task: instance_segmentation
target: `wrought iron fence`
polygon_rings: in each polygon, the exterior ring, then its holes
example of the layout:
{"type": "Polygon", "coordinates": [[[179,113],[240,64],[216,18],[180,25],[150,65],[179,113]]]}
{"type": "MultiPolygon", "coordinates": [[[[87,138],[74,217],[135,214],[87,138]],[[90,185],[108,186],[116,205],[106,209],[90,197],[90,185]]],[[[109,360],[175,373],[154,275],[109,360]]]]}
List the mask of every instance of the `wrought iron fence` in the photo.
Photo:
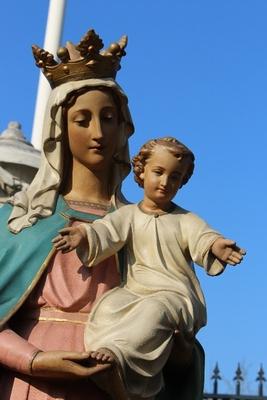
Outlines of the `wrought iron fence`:
{"type": "Polygon", "coordinates": [[[213,393],[204,393],[203,400],[267,400],[267,396],[264,396],[264,382],[266,382],[265,374],[262,365],[260,368],[257,375],[256,380],[258,384],[257,394],[252,395],[242,393],[241,387],[244,380],[240,364],[238,364],[235,374],[233,379],[235,383],[235,393],[231,394],[224,394],[219,392],[219,382],[221,379],[220,371],[217,363],[214,368],[212,377],[211,378],[213,381],[213,393]]]}

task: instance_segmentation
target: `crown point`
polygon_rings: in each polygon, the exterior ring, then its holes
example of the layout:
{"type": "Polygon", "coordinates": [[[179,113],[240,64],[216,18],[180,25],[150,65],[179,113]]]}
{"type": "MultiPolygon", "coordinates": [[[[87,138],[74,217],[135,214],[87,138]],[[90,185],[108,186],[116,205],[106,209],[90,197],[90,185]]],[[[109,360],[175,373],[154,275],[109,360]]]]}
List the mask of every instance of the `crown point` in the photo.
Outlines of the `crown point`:
{"type": "MultiPolygon", "coordinates": [[[[94,46],[92,45],[91,44],[88,48],[88,54],[92,55],[96,53],[97,52],[94,46]]],[[[84,55],[86,56],[86,52],[84,55]]]]}
{"type": "Polygon", "coordinates": [[[48,65],[52,65],[53,63],[53,61],[54,59],[52,54],[48,53],[47,56],[47,63],[48,65]]]}
{"type": "Polygon", "coordinates": [[[80,52],[78,51],[73,43],[69,41],[67,41],[65,47],[66,45],[66,47],[68,51],[70,56],[70,60],[73,61],[77,60],[81,58],[80,52]]]}
{"type": "Polygon", "coordinates": [[[59,58],[63,63],[67,63],[70,59],[70,57],[68,49],[65,47],[60,47],[57,52],[57,55],[59,58]]]}
{"type": "Polygon", "coordinates": [[[113,43],[111,44],[109,49],[112,54],[116,54],[116,53],[120,52],[121,49],[118,43],[113,43]]]}

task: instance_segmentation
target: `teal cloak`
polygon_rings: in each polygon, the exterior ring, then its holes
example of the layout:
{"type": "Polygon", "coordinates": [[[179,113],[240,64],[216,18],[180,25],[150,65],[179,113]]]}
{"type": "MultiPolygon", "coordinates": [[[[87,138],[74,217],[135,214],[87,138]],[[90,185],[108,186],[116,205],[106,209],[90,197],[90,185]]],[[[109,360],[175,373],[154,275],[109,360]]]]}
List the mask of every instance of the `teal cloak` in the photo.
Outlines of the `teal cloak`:
{"type": "Polygon", "coordinates": [[[51,242],[53,238],[57,235],[59,230],[69,225],[71,220],[80,220],[85,222],[89,222],[99,218],[98,216],[74,210],[70,208],[64,200],[62,196],[59,195],[54,213],[49,217],[40,219],[33,226],[24,229],[18,234],[11,233],[8,228],[7,222],[12,209],[12,205],[6,204],[0,208],[0,222],[1,226],[0,233],[0,325],[2,326],[18,309],[26,299],[38,282],[43,272],[46,268],[56,251],[51,242]]]}

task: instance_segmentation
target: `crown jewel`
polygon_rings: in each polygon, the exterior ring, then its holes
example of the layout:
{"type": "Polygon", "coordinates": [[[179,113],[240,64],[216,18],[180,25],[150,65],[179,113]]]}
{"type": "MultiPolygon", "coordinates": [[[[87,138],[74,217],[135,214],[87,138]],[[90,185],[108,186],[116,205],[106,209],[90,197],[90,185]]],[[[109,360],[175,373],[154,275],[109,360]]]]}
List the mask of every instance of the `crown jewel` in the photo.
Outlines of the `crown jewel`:
{"type": "Polygon", "coordinates": [[[95,78],[115,78],[117,72],[120,68],[120,58],[126,54],[125,49],[127,42],[127,36],[123,36],[117,43],[113,43],[105,50],[101,50],[103,47],[103,43],[100,37],[96,34],[94,30],[89,30],[77,46],[69,42],[63,47],[59,48],[57,55],[61,62],[57,62],[52,54],[33,44],[32,49],[36,64],[41,69],[48,80],[52,88],[60,85],[66,82],[84,79],[95,78]]]}

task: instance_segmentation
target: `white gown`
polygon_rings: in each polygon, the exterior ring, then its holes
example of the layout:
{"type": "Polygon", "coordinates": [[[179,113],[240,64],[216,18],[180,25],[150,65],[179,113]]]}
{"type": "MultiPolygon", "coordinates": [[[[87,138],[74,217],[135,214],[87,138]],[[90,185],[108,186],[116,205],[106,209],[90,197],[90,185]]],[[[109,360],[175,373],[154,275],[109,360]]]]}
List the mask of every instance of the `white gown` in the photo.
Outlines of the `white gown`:
{"type": "Polygon", "coordinates": [[[125,246],[126,252],[124,283],[119,287],[113,289],[105,294],[92,310],[85,331],[85,346],[87,350],[96,350],[102,347],[110,349],[116,356],[120,362],[129,393],[145,398],[155,396],[163,386],[162,369],[167,360],[171,350],[173,333],[175,329],[196,333],[206,322],[206,309],[204,297],[198,280],[195,274],[193,263],[203,266],[209,275],[216,275],[224,271],[224,265],[208,251],[216,239],[221,236],[196,215],[177,206],[169,213],[159,215],[144,213],[137,204],[125,206],[90,225],[84,224],[88,234],[89,249],[77,252],[82,261],[90,267],[96,264],[125,246]]]}

